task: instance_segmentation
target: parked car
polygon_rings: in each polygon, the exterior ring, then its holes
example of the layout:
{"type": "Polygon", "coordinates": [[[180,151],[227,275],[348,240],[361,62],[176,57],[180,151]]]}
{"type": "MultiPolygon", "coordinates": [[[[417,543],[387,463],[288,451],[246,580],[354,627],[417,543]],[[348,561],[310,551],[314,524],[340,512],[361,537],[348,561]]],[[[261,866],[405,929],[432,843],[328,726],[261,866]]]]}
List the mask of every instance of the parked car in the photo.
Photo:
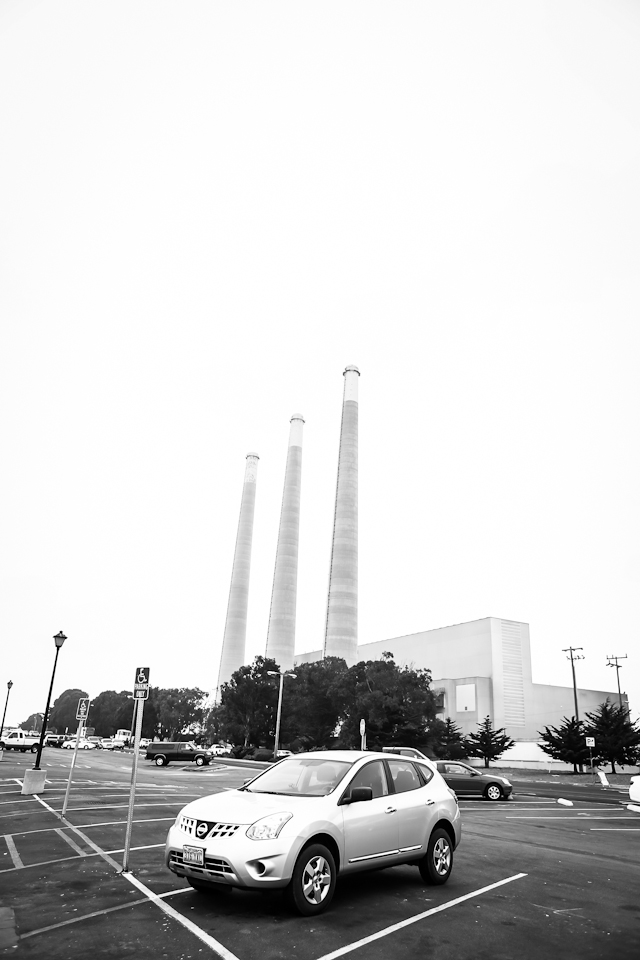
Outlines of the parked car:
{"type": "Polygon", "coordinates": [[[226,746],[219,744],[214,744],[209,748],[209,752],[214,756],[219,756],[228,752],[228,748],[226,746]]]}
{"type": "Polygon", "coordinates": [[[49,746],[58,748],[62,747],[65,741],[65,734],[60,734],[48,733],[45,738],[45,746],[49,746]]]}
{"type": "Polygon", "coordinates": [[[22,752],[30,751],[36,753],[38,749],[40,736],[19,729],[8,732],[0,741],[0,749],[13,750],[18,750],[22,752]]]}
{"type": "MultiPolygon", "coordinates": [[[[96,748],[95,744],[86,739],[80,739],[78,742],[78,750],[91,750],[96,748]]],[[[76,739],[75,738],[66,741],[63,745],[63,749],[75,749],[76,745],[76,739]]]]}
{"type": "Polygon", "coordinates": [[[102,748],[108,750],[124,750],[124,745],[119,741],[115,740],[115,738],[101,738],[101,744],[102,748]]]}
{"type": "Polygon", "coordinates": [[[460,761],[439,760],[434,762],[438,771],[444,778],[446,782],[454,791],[458,797],[478,796],[491,801],[498,801],[502,799],[507,799],[513,794],[513,787],[509,780],[501,776],[478,769],[460,761]]]}
{"type": "Polygon", "coordinates": [[[210,763],[212,755],[208,749],[199,747],[194,742],[153,742],[147,746],[146,759],[152,760],[157,766],[167,765],[170,761],[187,762],[194,762],[199,767],[210,763]]]}
{"type": "Polygon", "coordinates": [[[630,801],[637,803],[640,803],[640,776],[636,775],[630,777],[629,794],[630,801]]]}
{"type": "Polygon", "coordinates": [[[95,736],[91,736],[86,739],[90,742],[93,743],[96,749],[103,749],[102,742],[101,738],[95,736]]]}
{"type": "Polygon", "coordinates": [[[338,877],[359,871],[408,863],[416,865],[424,882],[443,885],[451,874],[454,851],[461,839],[461,823],[457,800],[431,762],[362,751],[321,751],[291,756],[261,772],[241,788],[199,798],[182,808],[168,834],[164,859],[169,870],[188,881],[191,886],[204,893],[226,886],[250,889],[284,889],[290,904],[302,915],[315,915],[329,907],[338,877]]]}
{"type": "Polygon", "coordinates": [[[429,759],[419,750],[413,747],[393,746],[388,747],[383,747],[383,752],[388,753],[392,753],[400,755],[407,756],[419,759],[429,759]]]}
{"type": "Polygon", "coordinates": [[[149,738],[141,738],[139,742],[139,749],[145,749],[148,745],[152,743],[152,740],[149,738]]]}

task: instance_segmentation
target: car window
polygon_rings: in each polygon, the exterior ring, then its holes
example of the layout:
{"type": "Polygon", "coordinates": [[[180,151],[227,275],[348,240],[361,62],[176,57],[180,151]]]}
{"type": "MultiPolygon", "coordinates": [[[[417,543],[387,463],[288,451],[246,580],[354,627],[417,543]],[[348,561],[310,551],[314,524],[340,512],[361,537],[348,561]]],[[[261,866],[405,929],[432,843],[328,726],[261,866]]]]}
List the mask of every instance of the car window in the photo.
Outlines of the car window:
{"type": "Polygon", "coordinates": [[[244,788],[247,792],[308,796],[325,796],[333,791],[352,765],[343,761],[324,759],[290,757],[281,761],[260,775],[244,788]]]}
{"type": "Polygon", "coordinates": [[[371,787],[373,791],[373,798],[389,795],[389,790],[383,762],[379,760],[367,764],[355,775],[350,785],[351,790],[356,787],[371,787]]]}
{"type": "Polygon", "coordinates": [[[461,776],[466,776],[470,777],[473,776],[473,772],[468,768],[460,764],[450,763],[445,765],[445,773],[452,775],[461,776]]]}
{"type": "Polygon", "coordinates": [[[389,767],[393,780],[395,793],[402,793],[417,789],[422,785],[417,772],[412,763],[408,761],[393,760],[389,760],[389,767]]]}

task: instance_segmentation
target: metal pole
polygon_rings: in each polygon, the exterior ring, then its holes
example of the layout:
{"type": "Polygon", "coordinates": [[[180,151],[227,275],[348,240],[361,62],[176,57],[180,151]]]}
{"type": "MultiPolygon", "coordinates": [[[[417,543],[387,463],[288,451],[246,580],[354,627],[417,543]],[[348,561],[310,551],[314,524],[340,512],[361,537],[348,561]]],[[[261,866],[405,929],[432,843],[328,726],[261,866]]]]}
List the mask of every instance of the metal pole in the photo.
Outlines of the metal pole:
{"type": "Polygon", "coordinates": [[[575,709],[575,717],[577,722],[579,722],[578,700],[577,695],[577,688],[574,661],[572,655],[571,660],[571,664],[573,680],[574,703],[575,709]]]}
{"type": "Polygon", "coordinates": [[[138,760],[139,754],[139,742],[141,734],[144,702],[142,699],[137,707],[134,743],[134,752],[128,813],[122,869],[123,872],[129,872],[129,857],[133,818],[138,760]]]}
{"type": "Polygon", "coordinates": [[[14,682],[8,680],[7,687],[7,692],[4,710],[1,724],[0,725],[0,739],[1,739],[5,721],[8,703],[9,695],[14,682]]]}
{"type": "Polygon", "coordinates": [[[48,718],[51,699],[57,663],[60,647],[56,646],[56,651],[50,685],[45,712],[44,712],[42,728],[40,739],[37,752],[36,761],[33,768],[35,770],[39,770],[46,729],[48,722],[48,718]]]}
{"type": "Polygon", "coordinates": [[[75,746],[72,759],[62,810],[62,817],[65,817],[70,791],[73,773],[77,757],[79,745],[79,742],[83,728],[83,721],[80,719],[77,730],[75,746]]]}
{"type": "Polygon", "coordinates": [[[274,760],[277,760],[281,719],[281,715],[283,692],[284,673],[280,672],[279,692],[277,714],[274,753],[274,760]]]}

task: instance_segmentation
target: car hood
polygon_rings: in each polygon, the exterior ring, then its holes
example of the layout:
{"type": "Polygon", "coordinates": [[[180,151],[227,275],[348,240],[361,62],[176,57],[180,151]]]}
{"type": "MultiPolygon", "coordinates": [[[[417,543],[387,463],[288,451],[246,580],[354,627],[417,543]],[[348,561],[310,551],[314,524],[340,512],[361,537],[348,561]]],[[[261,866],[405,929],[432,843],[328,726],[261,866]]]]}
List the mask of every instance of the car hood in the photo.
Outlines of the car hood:
{"type": "Polygon", "coordinates": [[[250,824],[263,817],[275,812],[286,810],[294,814],[301,812],[313,816],[315,812],[325,808],[329,797],[305,797],[276,794],[261,794],[235,790],[200,798],[188,804],[181,812],[189,816],[204,820],[233,823],[250,824]]]}

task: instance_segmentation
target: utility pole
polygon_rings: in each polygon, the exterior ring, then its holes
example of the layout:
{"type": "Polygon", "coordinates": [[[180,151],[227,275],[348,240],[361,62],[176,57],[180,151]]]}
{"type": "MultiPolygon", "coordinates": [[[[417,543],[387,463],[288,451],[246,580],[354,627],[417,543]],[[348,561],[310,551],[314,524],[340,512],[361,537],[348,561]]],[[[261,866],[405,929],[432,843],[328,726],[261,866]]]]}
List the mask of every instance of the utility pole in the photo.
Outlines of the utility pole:
{"type": "Polygon", "coordinates": [[[611,667],[615,667],[616,671],[618,692],[620,709],[623,709],[622,697],[621,693],[619,671],[621,667],[618,661],[622,659],[626,659],[627,655],[622,656],[607,656],[607,666],[611,667]]]}
{"type": "Polygon", "coordinates": [[[566,652],[570,655],[566,658],[571,660],[573,683],[575,714],[575,718],[578,723],[579,720],[578,701],[575,670],[574,661],[584,659],[584,657],[576,652],[584,649],[582,647],[576,648],[570,647],[568,648],[564,648],[562,652],[566,652]]]}

